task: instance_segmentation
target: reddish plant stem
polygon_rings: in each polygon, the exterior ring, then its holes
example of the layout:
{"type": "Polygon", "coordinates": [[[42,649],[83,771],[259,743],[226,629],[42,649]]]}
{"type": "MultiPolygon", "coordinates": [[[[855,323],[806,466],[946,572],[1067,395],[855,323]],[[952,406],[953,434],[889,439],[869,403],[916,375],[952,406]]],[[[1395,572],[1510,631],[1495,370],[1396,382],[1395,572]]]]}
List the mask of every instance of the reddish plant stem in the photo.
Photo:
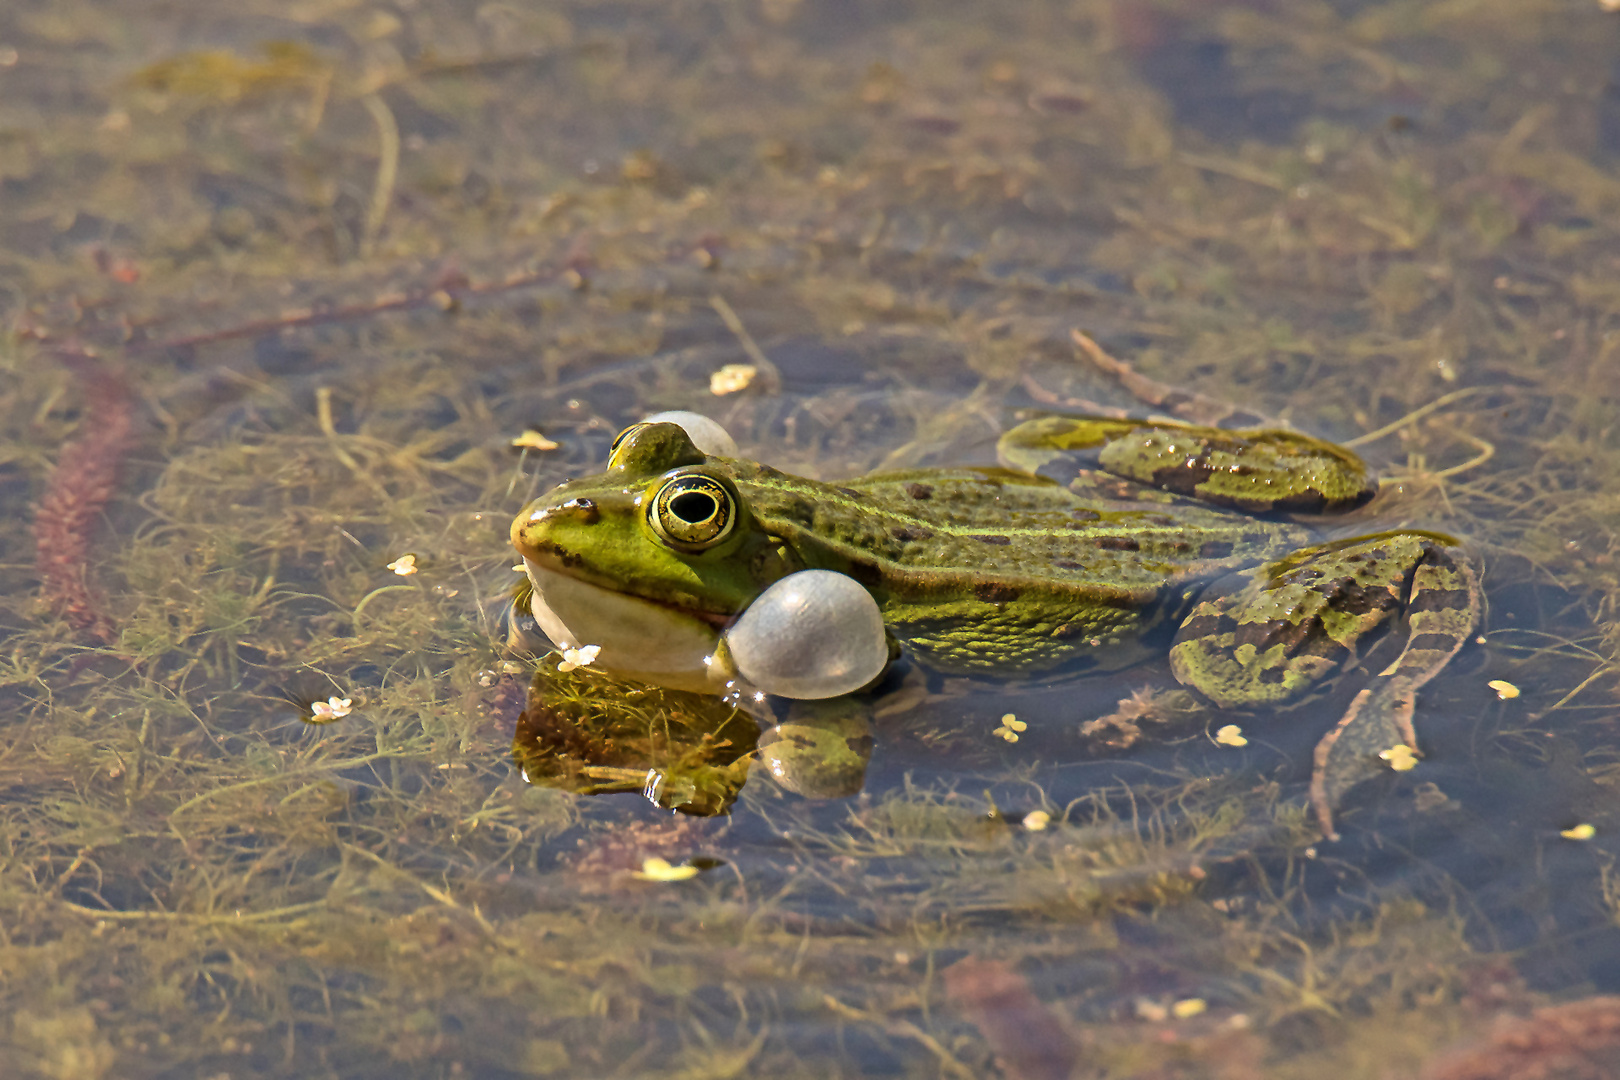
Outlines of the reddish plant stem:
{"type": "Polygon", "coordinates": [[[98,358],[83,349],[59,348],[52,354],[78,376],[85,392],[86,411],[79,436],[65,446],[49,476],[44,494],[36,505],[32,530],[36,545],[36,567],[41,579],[41,600],[46,609],[88,637],[109,644],[114,638],[114,625],[90,588],[91,540],[103,510],[115,492],[122,461],[134,444],[133,404],[127,382],[98,358]]]}
{"type": "Polygon", "coordinates": [[[994,1052],[1001,1070],[1011,1080],[1064,1080],[1074,1074],[1081,1058],[1081,1048],[1056,1014],[1040,1001],[1027,980],[1004,962],[968,957],[943,970],[946,995],[979,1030],[994,1052]]]}
{"type": "MultiPolygon", "coordinates": [[[[35,510],[33,531],[43,607],[87,636],[108,644],[115,638],[113,623],[90,588],[91,538],[100,515],[116,489],[122,461],[134,444],[133,399],[124,377],[86,348],[66,344],[53,347],[49,353],[80,378],[85,390],[87,410],[80,436],[65,445],[35,510]]],[[[132,355],[285,332],[293,329],[361,320],[390,312],[436,307],[454,311],[463,299],[493,295],[558,280],[583,288],[591,262],[584,235],[575,239],[559,266],[513,272],[499,281],[473,284],[457,271],[446,271],[427,290],[383,296],[371,303],[323,309],[285,312],[281,316],[165,340],[127,343],[124,353],[132,355]]],[[[47,343],[52,336],[47,329],[26,324],[18,329],[21,337],[47,343]]]]}

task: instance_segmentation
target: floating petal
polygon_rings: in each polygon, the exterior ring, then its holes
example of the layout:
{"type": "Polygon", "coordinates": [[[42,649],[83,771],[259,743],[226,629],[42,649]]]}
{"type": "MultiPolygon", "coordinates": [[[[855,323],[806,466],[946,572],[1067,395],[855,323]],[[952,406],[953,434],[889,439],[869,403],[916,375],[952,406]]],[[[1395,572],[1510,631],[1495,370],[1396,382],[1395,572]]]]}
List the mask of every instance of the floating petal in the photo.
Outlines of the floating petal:
{"type": "Polygon", "coordinates": [[[675,882],[689,879],[700,873],[700,868],[689,864],[672,865],[666,860],[655,856],[644,859],[640,871],[633,871],[633,876],[641,880],[660,882],[675,882]]]}
{"type": "Polygon", "coordinates": [[[1393,771],[1408,771],[1414,768],[1418,762],[1418,757],[1414,749],[1405,744],[1398,744],[1380,753],[1379,757],[1385,761],[1393,771]]]}
{"type": "Polygon", "coordinates": [[[325,723],[346,717],[352,712],[352,698],[340,698],[334,695],[325,701],[314,702],[311,706],[312,719],[316,722],[325,723]]]}
{"type": "Polygon", "coordinates": [[[588,666],[595,661],[601,650],[601,645],[585,645],[577,648],[569,647],[562,650],[563,661],[558,664],[558,670],[564,672],[571,671],[577,668],[588,666]]]}
{"type": "Polygon", "coordinates": [[[758,369],[752,364],[727,364],[712,374],[710,380],[710,391],[717,396],[725,395],[737,392],[749,386],[758,374],[758,369]]]}
{"type": "Polygon", "coordinates": [[[528,429],[511,441],[511,446],[520,449],[531,449],[543,451],[555,449],[561,446],[558,442],[551,440],[535,429],[528,429]]]}

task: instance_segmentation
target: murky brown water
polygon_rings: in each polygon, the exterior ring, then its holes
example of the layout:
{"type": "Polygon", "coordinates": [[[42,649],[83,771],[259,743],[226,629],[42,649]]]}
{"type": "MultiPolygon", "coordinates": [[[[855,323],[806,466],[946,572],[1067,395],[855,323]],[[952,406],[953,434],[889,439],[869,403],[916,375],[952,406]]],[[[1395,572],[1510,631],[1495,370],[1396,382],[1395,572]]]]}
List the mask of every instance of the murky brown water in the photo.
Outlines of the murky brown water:
{"type": "Polygon", "coordinates": [[[0,574],[0,815],[0,1072],[39,1077],[450,1076],[1569,1077],[1620,1076],[1617,836],[1616,573],[1620,97],[1612,64],[1620,17],[1587,0],[902,2],[242,3],[16,0],[0,9],[0,574]],[[654,408],[708,412],[760,461],[829,479],[889,465],[990,462],[997,434],[1027,411],[1078,398],[1133,404],[1076,356],[1075,328],[1153,377],[1347,440],[1437,405],[1362,446],[1387,477],[1375,520],[1454,532],[1482,554],[1491,609],[1485,634],[1421,698],[1422,762],[1353,793],[1338,844],[1322,844],[1303,805],[1312,749],[1332,706],[1246,724],[1241,750],[1186,729],[1119,751],[1080,738],[1080,725],[1167,674],[1162,663],[1090,680],[996,685],[903,672],[875,703],[874,746],[858,796],[804,800],[751,766],[752,719],[582,673],[546,676],[522,725],[528,673],[500,652],[511,515],[537,490],[599,469],[615,431],[654,408]],[[716,396],[710,377],[730,363],[757,367],[747,388],[716,396]],[[642,796],[651,767],[663,802],[727,815],[674,814],[642,796]],[[305,720],[335,699],[353,711],[323,726],[305,720]],[[996,732],[1008,712],[1028,725],[1015,743],[996,732]],[[697,874],[658,882],[656,859],[697,874]],[[513,448],[531,428],[557,446],[513,448]]]}

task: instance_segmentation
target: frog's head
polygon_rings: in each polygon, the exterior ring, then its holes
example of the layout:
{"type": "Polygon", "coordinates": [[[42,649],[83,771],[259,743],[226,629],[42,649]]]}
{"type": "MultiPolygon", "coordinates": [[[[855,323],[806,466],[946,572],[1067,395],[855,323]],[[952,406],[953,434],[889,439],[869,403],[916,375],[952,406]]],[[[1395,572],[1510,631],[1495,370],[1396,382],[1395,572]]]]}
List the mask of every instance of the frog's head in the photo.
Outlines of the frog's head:
{"type": "Polygon", "coordinates": [[[566,483],[528,504],[512,523],[511,536],[535,587],[533,610],[544,631],[562,648],[599,645],[602,666],[619,674],[680,688],[712,689],[709,667],[720,631],[769,584],[803,566],[791,549],[756,524],[738,489],[734,464],[699,451],[683,428],[673,423],[642,423],[624,430],[615,442],[604,474],[566,483]]]}

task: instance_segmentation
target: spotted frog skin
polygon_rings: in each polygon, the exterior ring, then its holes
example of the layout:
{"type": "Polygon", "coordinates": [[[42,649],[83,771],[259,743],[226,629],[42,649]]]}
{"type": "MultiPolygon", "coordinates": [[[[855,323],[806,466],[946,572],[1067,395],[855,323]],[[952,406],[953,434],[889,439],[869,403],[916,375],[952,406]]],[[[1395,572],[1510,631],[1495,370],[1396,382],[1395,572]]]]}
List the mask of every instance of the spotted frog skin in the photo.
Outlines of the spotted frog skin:
{"type": "Polygon", "coordinates": [[[1330,514],[1359,507],[1375,494],[1375,478],[1352,452],[1296,433],[1114,419],[1051,417],[1020,424],[999,441],[1001,467],[913,469],[824,484],[753,462],[706,456],[676,424],[639,424],[621,433],[604,474],[564,484],[526,507],[513,523],[512,542],[534,572],[560,574],[690,629],[708,643],[771,582],[800,569],[828,569],[851,576],[872,594],[890,632],[920,665],[946,673],[1012,675],[1118,669],[1169,648],[1171,670],[1182,684],[1219,708],[1276,707],[1294,702],[1355,661],[1377,634],[1403,626],[1406,644],[1396,660],[1369,681],[1318,747],[1312,794],[1325,831],[1332,836],[1331,809],[1345,789],[1377,768],[1379,752],[1417,742],[1410,726],[1415,694],[1464,644],[1479,619],[1477,575],[1458,542],[1436,533],[1401,531],[1321,542],[1293,514],[1330,514]]]}

